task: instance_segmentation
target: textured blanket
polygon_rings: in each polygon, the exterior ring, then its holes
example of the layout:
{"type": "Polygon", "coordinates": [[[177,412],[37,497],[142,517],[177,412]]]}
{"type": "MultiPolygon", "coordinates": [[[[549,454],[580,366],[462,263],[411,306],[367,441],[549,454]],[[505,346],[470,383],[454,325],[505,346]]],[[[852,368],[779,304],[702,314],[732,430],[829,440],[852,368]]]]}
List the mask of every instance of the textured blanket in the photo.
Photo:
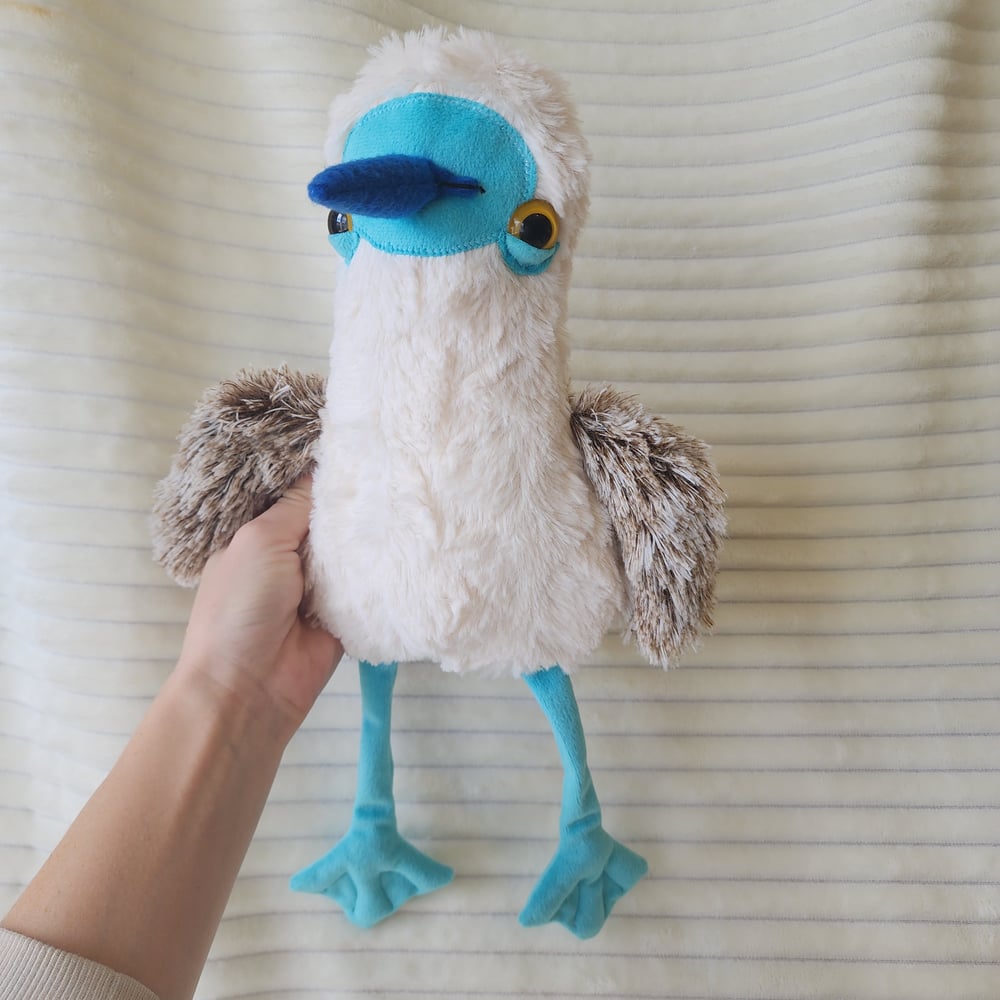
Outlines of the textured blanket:
{"type": "Polygon", "coordinates": [[[178,430],[205,386],[248,366],[325,370],[334,270],[322,212],[308,202],[304,186],[321,166],[327,107],[384,32],[441,23],[496,31],[568,78],[594,153],[592,213],[577,256],[571,314],[575,385],[606,380],[711,444],[730,501],[715,633],[667,675],[611,636],[575,681],[608,827],[649,859],[650,873],[620,905],[599,937],[582,944],[557,926],[525,931],[515,918],[554,845],[561,777],[549,726],[522,684],[450,677],[425,664],[399,670],[395,741],[400,828],[417,844],[456,869],[456,881],[369,932],[356,931],[327,900],[290,893],[286,879],[338,838],[350,816],[359,723],[358,671],[345,662],[288,752],[203,976],[200,998],[536,998],[973,1000],[1000,997],[1000,636],[1000,6],[990,0],[325,0],[69,0],[0,6],[0,910],[15,898],[111,765],[177,657],[191,594],[174,587],[151,558],[148,522],[154,484],[166,473],[178,430]]]}

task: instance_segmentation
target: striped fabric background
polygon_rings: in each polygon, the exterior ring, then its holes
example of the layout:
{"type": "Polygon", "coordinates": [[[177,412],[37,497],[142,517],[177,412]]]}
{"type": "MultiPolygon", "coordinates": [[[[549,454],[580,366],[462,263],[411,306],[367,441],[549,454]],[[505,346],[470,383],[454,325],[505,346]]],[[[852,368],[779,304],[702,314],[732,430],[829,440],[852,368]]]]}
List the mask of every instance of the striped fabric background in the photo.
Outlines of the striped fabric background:
{"type": "Polygon", "coordinates": [[[0,5],[0,313],[0,908],[11,902],[109,768],[174,661],[190,600],[150,561],[147,522],[152,487],[168,466],[174,435],[204,386],[248,364],[324,369],[333,267],[323,221],[303,192],[321,159],[326,107],[383,32],[439,22],[495,30],[568,77],[594,150],[593,210],[577,261],[571,305],[577,379],[612,381],[712,443],[731,502],[716,632],[680,670],[663,676],[610,637],[576,681],[608,827],[648,856],[651,871],[594,941],[580,944],[559,927],[522,931],[515,917],[554,845],[560,780],[557,752],[541,714],[517,682],[460,680],[423,665],[401,671],[396,712],[399,810],[403,831],[457,870],[456,882],[371,932],[355,931],[325,900],[289,893],[286,877],[339,836],[349,817],[359,718],[357,672],[346,662],[289,750],[200,987],[202,1000],[439,997],[950,1000],[1000,997],[1000,677],[997,634],[1000,585],[1000,7],[991,0],[293,0],[70,0],[0,5]]]}

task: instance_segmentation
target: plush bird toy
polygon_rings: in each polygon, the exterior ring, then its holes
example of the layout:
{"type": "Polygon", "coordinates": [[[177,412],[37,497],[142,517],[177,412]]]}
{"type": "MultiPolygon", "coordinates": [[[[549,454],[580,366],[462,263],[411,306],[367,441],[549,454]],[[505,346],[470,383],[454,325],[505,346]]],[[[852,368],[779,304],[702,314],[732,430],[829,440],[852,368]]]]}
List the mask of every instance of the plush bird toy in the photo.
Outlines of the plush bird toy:
{"type": "Polygon", "coordinates": [[[357,798],[350,830],[332,850],[292,879],[292,888],[330,895],[359,926],[373,925],[405,902],[448,883],[453,871],[412,847],[397,831],[389,716],[397,662],[431,660],[454,672],[523,677],[551,723],[564,769],[559,846],[519,917],[525,926],[558,920],[581,938],[597,934],[614,904],[646,873],[646,862],[604,831],[569,673],[617,626],[654,662],[667,666],[710,620],[717,553],[724,530],[723,497],[704,446],[606,386],[570,398],[566,317],[572,255],[588,205],[588,152],[563,85],[553,75],[484,34],[429,30],[383,41],[350,90],[332,104],[327,167],[308,185],[311,199],[328,209],[329,240],[340,256],[329,379],[281,370],[244,372],[205,395],[185,429],[170,475],[159,485],[154,512],[155,553],[180,583],[195,583],[208,556],[314,466],[314,502],[306,561],[310,611],[359,662],[363,710],[357,798]]]}

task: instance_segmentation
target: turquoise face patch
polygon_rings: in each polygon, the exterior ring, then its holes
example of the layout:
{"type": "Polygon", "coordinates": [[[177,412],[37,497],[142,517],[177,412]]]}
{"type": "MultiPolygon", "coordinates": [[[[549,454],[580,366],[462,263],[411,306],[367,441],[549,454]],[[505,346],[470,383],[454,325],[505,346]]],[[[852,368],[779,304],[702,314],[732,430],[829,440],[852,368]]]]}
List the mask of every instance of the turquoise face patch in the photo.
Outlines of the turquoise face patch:
{"type": "Polygon", "coordinates": [[[546,270],[559,247],[558,243],[547,249],[540,249],[526,243],[505,231],[500,242],[500,246],[502,257],[509,268],[516,273],[524,275],[532,275],[539,274],[546,270]]]}
{"type": "Polygon", "coordinates": [[[328,238],[331,245],[344,259],[349,264],[359,244],[359,238],[356,232],[350,230],[349,232],[330,234],[328,238]]]}
{"type": "Polygon", "coordinates": [[[346,139],[344,162],[395,153],[428,158],[460,176],[476,178],[485,193],[472,198],[438,198],[411,216],[388,219],[354,216],[354,232],[333,237],[330,242],[349,260],[360,237],[384,252],[415,256],[444,256],[498,243],[506,261],[517,273],[536,273],[545,267],[556,250],[538,251],[522,243],[529,259],[506,247],[510,238],[506,228],[514,208],[534,195],[537,178],[536,163],[522,137],[501,115],[477,102],[447,95],[419,93],[394,99],[377,106],[358,121],[346,139]],[[549,255],[542,262],[537,254],[549,255]],[[342,236],[354,236],[349,242],[342,236]]]}

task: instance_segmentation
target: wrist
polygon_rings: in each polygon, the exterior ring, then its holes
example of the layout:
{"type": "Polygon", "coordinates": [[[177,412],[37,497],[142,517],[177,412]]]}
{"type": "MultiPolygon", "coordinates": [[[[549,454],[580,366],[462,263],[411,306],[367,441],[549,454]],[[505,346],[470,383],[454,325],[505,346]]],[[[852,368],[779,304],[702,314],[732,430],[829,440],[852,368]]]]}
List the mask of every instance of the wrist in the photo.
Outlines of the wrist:
{"type": "Polygon", "coordinates": [[[249,676],[240,679],[238,684],[221,679],[207,666],[182,656],[174,672],[168,680],[165,693],[186,702],[218,736],[221,741],[242,756],[249,752],[277,753],[279,759],[297,726],[273,702],[264,690],[258,687],[249,676]]]}

